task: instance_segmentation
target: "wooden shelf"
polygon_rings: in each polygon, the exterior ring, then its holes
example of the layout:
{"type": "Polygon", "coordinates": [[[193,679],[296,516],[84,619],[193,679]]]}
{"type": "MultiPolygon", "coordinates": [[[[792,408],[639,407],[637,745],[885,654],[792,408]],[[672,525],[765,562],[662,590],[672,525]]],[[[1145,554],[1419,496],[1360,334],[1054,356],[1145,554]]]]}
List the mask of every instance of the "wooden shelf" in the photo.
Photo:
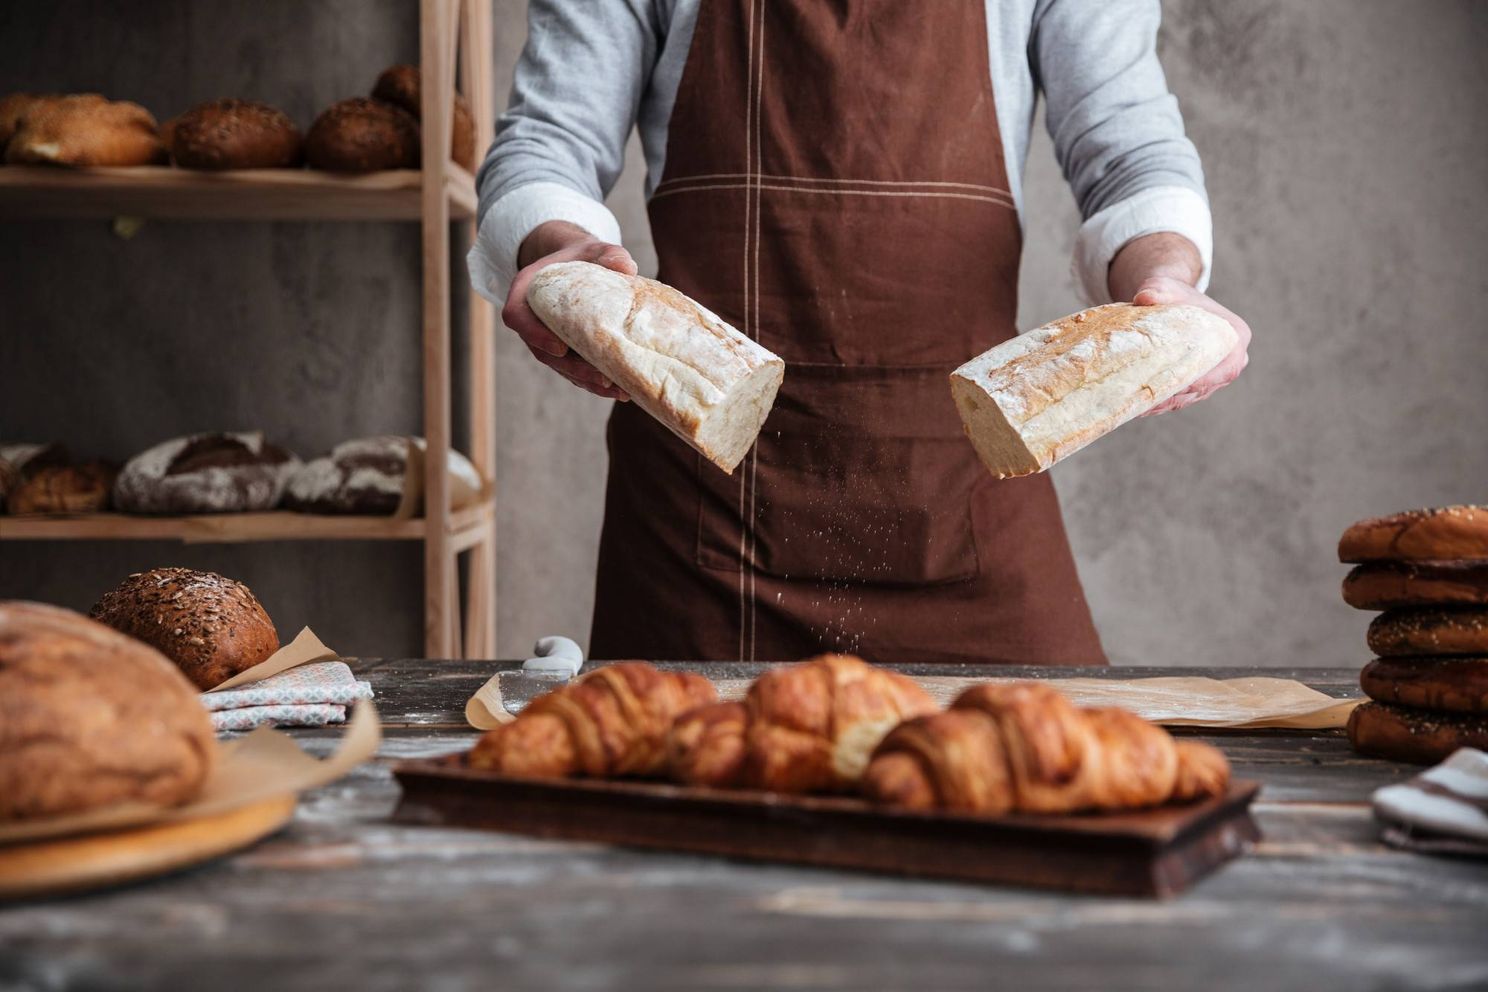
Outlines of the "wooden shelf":
{"type": "MultiPolygon", "coordinates": [[[[111,513],[59,516],[0,516],[0,540],[176,540],[186,543],[233,543],[296,540],[422,540],[427,532],[424,518],[399,519],[377,516],[323,515],[276,511],[272,512],[163,517],[140,516],[111,513]]],[[[493,520],[493,505],[487,501],[450,513],[449,533],[457,545],[493,520]]]]}
{"type": "MultiPolygon", "coordinates": [[[[0,218],[108,218],[124,216],[177,220],[321,220],[344,221],[420,220],[422,213],[422,173],[418,170],[397,170],[350,176],[300,169],[276,169],[206,172],[159,166],[71,169],[44,166],[0,165],[0,218]]],[[[445,184],[451,219],[469,219],[475,215],[477,199],[473,175],[453,163],[447,163],[445,184]]]]}

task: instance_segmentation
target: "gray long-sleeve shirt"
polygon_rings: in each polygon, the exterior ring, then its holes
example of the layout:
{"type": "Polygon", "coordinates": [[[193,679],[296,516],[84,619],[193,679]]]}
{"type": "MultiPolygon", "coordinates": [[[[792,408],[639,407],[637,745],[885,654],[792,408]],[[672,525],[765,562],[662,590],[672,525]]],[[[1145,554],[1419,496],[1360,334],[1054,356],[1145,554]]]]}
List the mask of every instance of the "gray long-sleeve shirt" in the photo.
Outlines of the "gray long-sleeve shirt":
{"type": "MultiPolygon", "coordinates": [[[[1179,233],[1197,245],[1205,265],[1200,287],[1207,283],[1212,251],[1211,223],[1200,163],[1155,53],[1155,38],[1161,15],[1159,0],[985,0],[992,81],[1011,192],[1022,210],[1022,178],[1038,92],[1045,95],[1047,124],[1059,163],[1084,217],[1072,264],[1083,295],[1093,303],[1109,299],[1105,277],[1112,257],[1131,239],[1161,230],[1179,233]]],[[[621,241],[618,223],[602,202],[620,175],[629,130],[637,125],[647,161],[647,196],[663,176],[669,119],[702,0],[530,0],[528,40],[516,72],[509,108],[497,121],[496,139],[479,173],[481,228],[468,260],[475,289],[499,303],[515,271],[518,248],[529,232],[548,220],[570,220],[606,241],[621,241]]]]}

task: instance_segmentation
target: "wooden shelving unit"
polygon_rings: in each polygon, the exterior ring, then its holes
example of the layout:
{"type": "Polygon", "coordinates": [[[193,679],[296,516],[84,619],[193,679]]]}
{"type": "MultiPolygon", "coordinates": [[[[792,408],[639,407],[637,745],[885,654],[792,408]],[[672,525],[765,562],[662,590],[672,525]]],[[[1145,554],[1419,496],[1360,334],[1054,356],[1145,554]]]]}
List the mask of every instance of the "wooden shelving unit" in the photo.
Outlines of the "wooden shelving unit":
{"type": "MultiPolygon", "coordinates": [[[[283,512],[148,518],[111,513],[60,517],[0,517],[0,540],[177,540],[194,543],[301,540],[411,540],[423,542],[425,656],[434,658],[495,657],[495,494],[471,507],[451,511],[445,463],[451,440],[451,298],[449,224],[476,215],[474,177],[448,159],[456,82],[472,108],[479,150],[490,146],[493,122],[490,0],[420,0],[420,60],[422,79],[422,168],[347,177],[299,169],[204,173],[164,167],[71,170],[0,165],[0,219],[133,217],[171,220],[419,221],[422,247],[422,340],[423,434],[426,439],[425,517],[417,519],[318,515],[283,512]],[[458,563],[468,553],[462,617],[458,563]]],[[[489,303],[470,293],[470,331],[465,361],[470,390],[470,459],[489,483],[495,471],[494,315],[489,303]]]]}

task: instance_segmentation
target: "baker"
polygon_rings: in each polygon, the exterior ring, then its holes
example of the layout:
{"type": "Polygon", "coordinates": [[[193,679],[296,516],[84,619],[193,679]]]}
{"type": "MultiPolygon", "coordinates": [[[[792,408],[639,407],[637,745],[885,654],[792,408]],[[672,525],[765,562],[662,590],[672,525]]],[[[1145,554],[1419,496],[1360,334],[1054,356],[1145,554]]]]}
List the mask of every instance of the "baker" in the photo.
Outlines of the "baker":
{"type": "Polygon", "coordinates": [[[662,280],[691,296],[787,361],[786,380],[758,442],[732,476],[722,473],[633,404],[617,403],[608,424],[609,470],[590,648],[596,658],[786,660],[833,648],[892,662],[1105,663],[1048,476],[992,480],[965,439],[946,382],[955,366],[1016,333],[1022,171],[1040,89],[1056,154],[1084,216],[1073,265],[1089,299],[1197,303],[1233,321],[1242,343],[1217,369],[1161,407],[1172,410],[1203,398],[1240,374],[1250,333],[1241,320],[1206,297],[1212,232],[1200,165],[1155,53],[1159,0],[589,0],[531,0],[528,38],[495,142],[480,172],[481,224],[469,261],[475,289],[503,304],[503,319],[538,360],[584,390],[622,401],[628,398],[547,329],[524,302],[533,275],[555,262],[583,259],[633,274],[617,221],[601,202],[620,175],[628,133],[637,124],[647,160],[648,211],[662,280]]]}

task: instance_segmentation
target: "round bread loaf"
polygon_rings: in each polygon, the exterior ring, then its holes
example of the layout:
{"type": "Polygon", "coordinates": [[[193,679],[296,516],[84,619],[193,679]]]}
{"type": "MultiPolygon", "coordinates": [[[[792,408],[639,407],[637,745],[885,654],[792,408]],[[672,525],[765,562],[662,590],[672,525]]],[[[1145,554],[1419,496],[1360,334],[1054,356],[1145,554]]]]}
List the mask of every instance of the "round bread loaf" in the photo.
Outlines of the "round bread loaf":
{"type": "Polygon", "coordinates": [[[0,152],[4,151],[9,141],[19,127],[20,120],[33,108],[42,104],[59,99],[58,94],[38,94],[19,92],[0,97],[0,152]]]}
{"type": "Polygon", "coordinates": [[[71,814],[130,800],[171,806],[191,799],[200,791],[213,765],[216,747],[210,720],[190,683],[154,649],[72,612],[38,603],[0,602],[0,821],[71,814]]]}
{"type": "Polygon", "coordinates": [[[313,123],[305,141],[305,155],[310,166],[327,171],[357,173],[404,168],[418,168],[421,159],[418,122],[399,106],[361,97],[339,101],[325,110],[313,123]]]}
{"type": "MultiPolygon", "coordinates": [[[[420,72],[416,65],[400,64],[389,67],[380,74],[372,91],[372,97],[401,107],[421,123],[422,115],[420,72]]],[[[474,119],[468,103],[461,93],[455,92],[453,105],[451,141],[451,159],[473,172],[476,153],[474,119]]]]}
{"type": "Polygon", "coordinates": [[[211,572],[169,566],[131,575],[95,603],[89,615],[104,624],[150,645],[179,667],[191,682],[206,691],[272,656],[279,647],[278,635],[266,611],[246,585],[211,572]]]}
{"type": "Polygon", "coordinates": [[[1354,749],[1362,753],[1392,760],[1420,764],[1433,764],[1441,761],[1462,747],[1488,748],[1488,715],[1434,712],[1377,702],[1367,702],[1355,708],[1350,716],[1346,731],[1354,749]]]}
{"type": "Polygon", "coordinates": [[[167,156],[158,134],[156,121],[150,113],[136,104],[124,101],[112,102],[97,94],[78,94],[40,101],[27,108],[5,149],[5,161],[12,163],[33,163],[72,166],[137,166],[164,162],[167,156]]]}
{"type": "Polygon", "coordinates": [[[1383,657],[1401,657],[1431,655],[1461,655],[1488,654],[1488,608],[1463,607],[1453,608],[1426,607],[1398,609],[1382,613],[1371,622],[1367,638],[1370,650],[1383,657]]]}
{"type": "Polygon", "coordinates": [[[290,475],[300,466],[297,457],[265,441],[260,432],[198,434],[163,442],[130,459],[120,472],[112,493],[115,507],[124,512],[148,514],[179,514],[266,511],[277,506],[290,475]]]}
{"type": "Polygon", "coordinates": [[[1349,605],[1366,610],[1383,610],[1415,606],[1488,605],[1488,565],[1395,563],[1375,563],[1355,566],[1343,581],[1343,598],[1349,605]]]}
{"type": "Polygon", "coordinates": [[[0,443],[0,510],[6,507],[10,494],[20,483],[28,471],[44,465],[66,464],[67,459],[66,448],[54,443],[0,443]]]}
{"type": "Polygon", "coordinates": [[[1361,671],[1360,684],[1365,694],[1378,701],[1425,709],[1488,713],[1488,655],[1375,659],[1361,671]]]}
{"type": "Polygon", "coordinates": [[[329,455],[306,462],[290,479],[285,496],[285,506],[302,512],[392,515],[398,510],[404,499],[409,458],[409,438],[402,436],[384,435],[348,441],[336,446],[329,455]]]}
{"type": "Polygon", "coordinates": [[[93,461],[76,464],[50,464],[22,470],[20,479],[6,497],[7,509],[11,514],[74,513],[99,512],[106,507],[116,473],[113,467],[103,462],[93,461]]]}
{"type": "Polygon", "coordinates": [[[1339,559],[1346,564],[1379,561],[1488,561],[1488,507],[1469,505],[1414,510],[1356,522],[1345,531],[1339,542],[1339,559]]]}
{"type": "Polygon", "coordinates": [[[303,140],[300,133],[288,116],[274,107],[258,102],[233,99],[221,99],[197,105],[171,121],[168,149],[176,164],[188,169],[215,170],[295,167],[301,162],[303,140]]]}

